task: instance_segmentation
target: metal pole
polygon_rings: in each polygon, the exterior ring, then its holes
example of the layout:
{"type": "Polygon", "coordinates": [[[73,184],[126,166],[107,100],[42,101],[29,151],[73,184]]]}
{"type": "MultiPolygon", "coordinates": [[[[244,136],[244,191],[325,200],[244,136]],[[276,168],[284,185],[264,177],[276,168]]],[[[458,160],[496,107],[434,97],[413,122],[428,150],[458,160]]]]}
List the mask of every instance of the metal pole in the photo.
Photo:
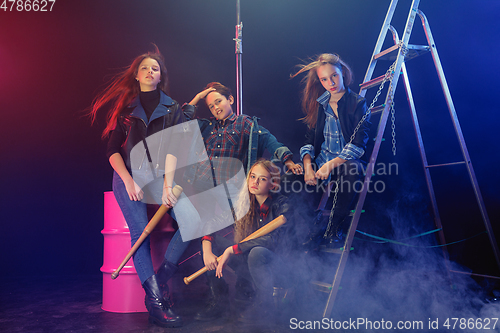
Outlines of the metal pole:
{"type": "Polygon", "coordinates": [[[240,18],[240,0],[237,0],[236,8],[237,10],[236,34],[234,39],[235,43],[236,65],[236,110],[236,114],[240,116],[243,112],[242,107],[242,31],[243,25],[240,18]]]}

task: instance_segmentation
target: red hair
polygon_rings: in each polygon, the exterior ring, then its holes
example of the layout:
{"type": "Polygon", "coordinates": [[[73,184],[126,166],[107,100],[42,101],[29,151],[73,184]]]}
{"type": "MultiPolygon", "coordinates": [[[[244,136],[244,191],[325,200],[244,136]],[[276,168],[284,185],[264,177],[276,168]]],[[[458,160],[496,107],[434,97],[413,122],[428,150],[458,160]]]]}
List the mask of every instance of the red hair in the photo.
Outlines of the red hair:
{"type": "Polygon", "coordinates": [[[144,59],[149,58],[156,60],[160,67],[161,78],[157,88],[167,94],[168,80],[166,67],[164,63],[164,59],[156,45],[154,45],[155,50],[141,55],[135,58],[131,65],[124,71],[116,75],[108,86],[93,100],[89,114],[93,124],[98,111],[108,103],[112,103],[107,115],[107,120],[106,127],[102,134],[102,138],[106,138],[114,128],[116,124],[119,115],[122,110],[131,103],[134,98],[140,93],[140,86],[136,79],[138,68],[144,59]]]}

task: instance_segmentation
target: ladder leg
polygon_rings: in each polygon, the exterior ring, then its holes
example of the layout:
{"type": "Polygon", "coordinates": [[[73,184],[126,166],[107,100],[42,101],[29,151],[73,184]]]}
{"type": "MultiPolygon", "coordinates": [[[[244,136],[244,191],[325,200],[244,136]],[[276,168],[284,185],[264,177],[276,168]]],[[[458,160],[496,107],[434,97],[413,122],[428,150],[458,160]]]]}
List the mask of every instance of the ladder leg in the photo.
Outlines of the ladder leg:
{"type": "Polygon", "coordinates": [[[424,29],[425,34],[430,48],[432,56],[447,103],[449,111],[460,146],[465,163],[477,201],[488,235],[495,257],[498,266],[500,269],[500,254],[496,240],[489,219],[472,165],[471,161],[465,142],[455,109],[443,70],[441,64],[434,41],[427,19],[423,13],[418,9],[418,15],[420,16],[424,29]]]}
{"type": "MultiPolygon", "coordinates": [[[[434,217],[434,221],[437,228],[440,229],[438,233],[440,244],[446,244],[444,233],[438,208],[436,198],[428,164],[421,134],[420,128],[414,103],[406,69],[403,63],[402,69],[403,81],[404,81],[407,98],[410,108],[413,124],[422,161],[426,181],[434,217]]],[[[449,257],[448,251],[446,246],[442,246],[443,255],[446,261],[449,257]]],[[[448,271],[451,267],[447,267],[448,271]]],[[[448,266],[447,261],[445,266],[448,266]]]]}
{"type": "MultiPolygon", "coordinates": [[[[355,224],[351,223],[346,241],[336,270],[333,282],[331,288],[323,314],[323,318],[330,317],[337,294],[340,286],[341,278],[344,272],[351,246],[352,241],[356,228],[355,224]],[[351,239],[350,243],[349,241],[350,237],[351,239]],[[351,230],[352,232],[352,238],[351,235],[351,230]]],[[[357,225],[357,220],[355,223],[357,225]]]]}
{"type": "MultiPolygon", "coordinates": [[[[402,75],[408,102],[412,116],[412,120],[422,161],[424,173],[427,185],[436,227],[440,229],[438,233],[440,244],[446,244],[444,233],[442,229],[442,225],[431,177],[420,128],[412,93],[405,63],[403,63],[401,69],[401,75],[402,75]]],[[[392,27],[390,27],[393,37],[394,43],[399,44],[399,38],[396,30],[392,27]]],[[[447,247],[443,245],[442,249],[445,260],[449,258],[447,247]]],[[[447,261],[445,266],[448,266],[447,261]]],[[[447,267],[448,271],[451,268],[447,267]]]]}
{"type": "MultiPolygon", "coordinates": [[[[386,35],[391,23],[394,12],[398,2],[398,0],[392,0],[385,18],[375,46],[374,51],[370,60],[365,77],[363,81],[364,82],[370,81],[374,71],[377,61],[374,56],[381,51],[386,35]]],[[[360,96],[364,97],[366,93],[366,90],[362,90],[359,94],[360,96]]]]}

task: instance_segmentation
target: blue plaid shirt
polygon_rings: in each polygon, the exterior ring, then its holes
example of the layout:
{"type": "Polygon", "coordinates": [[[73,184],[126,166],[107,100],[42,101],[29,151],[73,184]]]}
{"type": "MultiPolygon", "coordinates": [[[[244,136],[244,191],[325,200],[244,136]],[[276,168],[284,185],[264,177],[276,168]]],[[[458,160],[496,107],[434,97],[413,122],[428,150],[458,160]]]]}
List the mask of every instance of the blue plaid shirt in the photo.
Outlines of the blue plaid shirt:
{"type": "Polygon", "coordinates": [[[315,157],[313,145],[305,145],[300,150],[301,160],[307,154],[309,154],[319,168],[327,162],[337,157],[339,157],[345,160],[358,159],[364,154],[364,150],[350,143],[346,143],[342,133],[339,119],[335,115],[329,103],[330,97],[330,91],[324,91],[326,92],[317,99],[318,103],[322,106],[326,116],[325,121],[325,126],[323,132],[325,139],[321,147],[321,151],[319,155],[315,157]]]}

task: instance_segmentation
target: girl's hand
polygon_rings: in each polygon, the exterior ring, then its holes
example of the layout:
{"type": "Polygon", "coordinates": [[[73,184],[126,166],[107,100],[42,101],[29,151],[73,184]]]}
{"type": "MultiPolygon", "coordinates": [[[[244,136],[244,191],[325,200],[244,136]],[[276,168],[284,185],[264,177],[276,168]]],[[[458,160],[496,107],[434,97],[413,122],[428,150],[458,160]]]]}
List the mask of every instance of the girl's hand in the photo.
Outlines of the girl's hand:
{"type": "Polygon", "coordinates": [[[221,257],[217,266],[216,272],[216,276],[219,278],[221,278],[223,276],[222,271],[224,267],[228,260],[229,260],[230,256],[234,254],[233,247],[231,246],[226,249],[221,257]]]}
{"type": "Polygon", "coordinates": [[[296,164],[290,159],[288,159],[285,163],[286,166],[288,170],[297,175],[299,175],[303,173],[303,169],[301,165],[300,164],[296,164]]]}
{"type": "Polygon", "coordinates": [[[314,171],[310,165],[308,166],[310,167],[305,167],[305,171],[304,180],[306,184],[311,185],[316,185],[317,183],[316,176],[314,171]]]}
{"type": "Polygon", "coordinates": [[[142,200],[143,196],[143,192],[142,190],[136,182],[131,178],[129,180],[125,181],[124,182],[129,198],[132,201],[138,201],[142,200]]]}
{"type": "Polygon", "coordinates": [[[316,172],[315,176],[318,180],[319,179],[323,180],[328,178],[330,174],[333,169],[333,165],[332,161],[334,160],[331,160],[326,163],[316,172]]]}
{"type": "Polygon", "coordinates": [[[204,252],[203,255],[203,260],[206,268],[210,271],[210,270],[214,270],[218,267],[217,256],[216,256],[211,252],[204,252]]]}
{"type": "Polygon", "coordinates": [[[316,178],[321,179],[323,180],[328,178],[333,169],[341,165],[347,161],[341,158],[337,157],[333,159],[324,164],[315,174],[316,178]]]}
{"type": "Polygon", "coordinates": [[[168,186],[163,188],[162,203],[169,208],[170,208],[174,207],[177,202],[177,198],[173,195],[172,191],[172,187],[168,186]]]}

